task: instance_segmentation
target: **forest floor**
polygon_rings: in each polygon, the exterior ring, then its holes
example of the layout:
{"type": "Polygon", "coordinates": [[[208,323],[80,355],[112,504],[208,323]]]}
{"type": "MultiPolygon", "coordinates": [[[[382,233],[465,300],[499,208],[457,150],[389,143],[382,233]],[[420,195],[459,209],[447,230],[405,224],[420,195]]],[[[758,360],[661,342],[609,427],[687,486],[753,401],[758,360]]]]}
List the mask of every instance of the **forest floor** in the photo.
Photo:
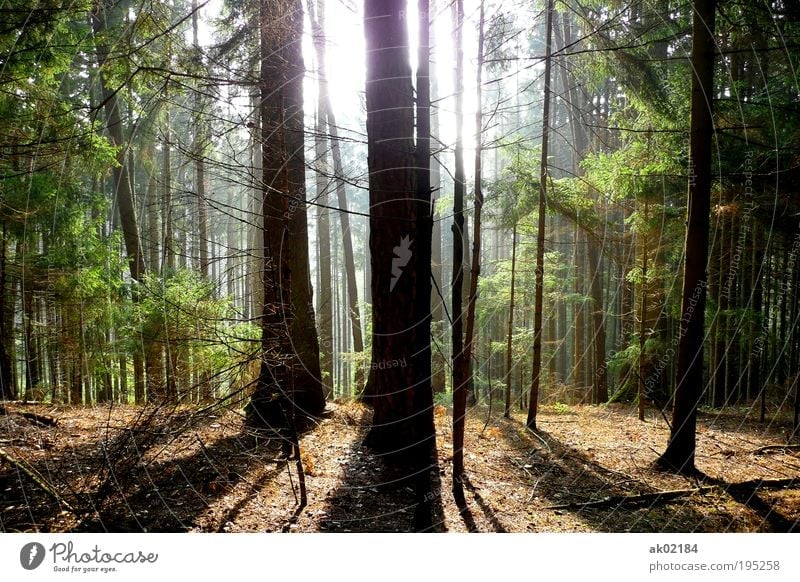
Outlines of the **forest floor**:
{"type": "MultiPolygon", "coordinates": [[[[308,505],[298,512],[297,466],[284,460],[278,445],[244,429],[242,415],[232,411],[200,415],[190,409],[150,412],[134,407],[99,407],[83,409],[45,405],[7,404],[0,418],[0,531],[385,532],[411,530],[414,511],[413,490],[394,478],[392,469],[360,443],[369,425],[369,410],[353,402],[330,403],[330,414],[301,437],[302,459],[308,492],[308,505]]],[[[467,514],[458,513],[451,492],[451,419],[445,407],[436,407],[439,472],[434,491],[434,531],[531,532],[750,532],[800,530],[800,450],[785,446],[787,423],[774,422],[762,426],[749,408],[704,411],[699,415],[697,465],[703,475],[694,479],[655,471],[651,465],[667,442],[669,431],[664,419],[650,409],[644,422],[637,421],[635,408],[628,405],[572,406],[542,406],[536,435],[525,430],[522,412],[504,420],[496,410],[488,421],[485,406],[470,410],[466,428],[467,514]]]]}

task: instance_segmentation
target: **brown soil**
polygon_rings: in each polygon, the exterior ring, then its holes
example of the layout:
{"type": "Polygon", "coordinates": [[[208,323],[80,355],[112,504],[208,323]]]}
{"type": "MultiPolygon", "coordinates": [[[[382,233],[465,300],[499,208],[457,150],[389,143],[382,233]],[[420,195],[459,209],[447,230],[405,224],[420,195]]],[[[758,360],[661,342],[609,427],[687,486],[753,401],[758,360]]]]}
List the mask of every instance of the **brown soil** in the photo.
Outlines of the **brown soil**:
{"type": "MultiPolygon", "coordinates": [[[[0,531],[242,531],[355,532],[410,531],[414,513],[414,492],[380,458],[360,444],[369,423],[369,411],[354,403],[332,403],[330,414],[301,438],[302,459],[308,490],[308,505],[297,513],[299,492],[295,465],[284,460],[279,442],[245,431],[241,414],[230,411],[200,416],[185,408],[146,415],[135,407],[77,409],[39,405],[8,404],[0,422],[0,488],[0,531]],[[55,419],[55,427],[39,421],[34,415],[55,419]]],[[[450,492],[450,416],[442,406],[436,408],[439,473],[434,492],[435,531],[501,532],[748,532],[797,530],[800,517],[800,483],[754,490],[730,486],[755,480],[800,479],[800,452],[792,448],[759,448],[786,443],[786,426],[774,423],[764,427],[740,409],[699,415],[697,465],[704,475],[698,480],[659,472],[650,468],[669,437],[665,421],[650,411],[646,422],[637,421],[634,409],[625,405],[557,407],[543,407],[537,435],[524,430],[522,414],[506,420],[495,415],[486,423],[486,409],[473,409],[467,422],[466,456],[468,513],[460,516],[450,492]],[[624,497],[702,487],[699,492],[668,499],[649,496],[638,502],[624,497]],[[607,499],[599,508],[580,504],[607,499]]]]}

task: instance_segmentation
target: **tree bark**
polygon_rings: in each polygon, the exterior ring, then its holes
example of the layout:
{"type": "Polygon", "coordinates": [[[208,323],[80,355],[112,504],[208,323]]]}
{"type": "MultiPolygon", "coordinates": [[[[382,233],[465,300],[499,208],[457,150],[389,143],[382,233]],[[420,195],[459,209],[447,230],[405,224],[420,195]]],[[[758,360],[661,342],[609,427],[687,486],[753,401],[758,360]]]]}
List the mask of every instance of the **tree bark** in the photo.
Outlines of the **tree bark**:
{"type": "Polygon", "coordinates": [[[533,360],[529,406],[526,425],[529,430],[535,431],[539,397],[542,356],[542,314],[543,300],[544,250],[546,219],[546,205],[548,170],[548,144],[550,128],[551,59],[551,51],[552,25],[554,9],[554,0],[548,0],[547,4],[546,27],[546,38],[544,84],[541,153],[539,182],[538,221],[535,280],[533,360]]]}
{"type": "Polygon", "coordinates": [[[482,0],[480,6],[478,45],[476,89],[475,136],[476,142],[474,164],[474,202],[472,252],[467,309],[466,329],[464,343],[463,364],[466,368],[465,372],[468,379],[472,379],[472,365],[476,304],[478,292],[478,284],[481,268],[481,227],[482,209],[484,201],[482,187],[482,113],[481,109],[482,95],[482,79],[484,40],[484,4],[482,0]]]}
{"type": "Polygon", "coordinates": [[[512,371],[512,346],[515,299],[516,252],[517,224],[515,219],[512,229],[512,245],[511,268],[511,276],[509,310],[507,332],[506,359],[505,395],[504,412],[504,418],[510,418],[511,405],[512,371]]]}
{"type": "MultiPolygon", "coordinates": [[[[109,50],[103,41],[99,41],[96,48],[96,57],[100,72],[98,76],[100,83],[106,118],[106,127],[112,145],[118,149],[117,158],[118,166],[113,169],[113,186],[114,195],[119,212],[121,226],[132,278],[138,282],[145,270],[143,256],[141,250],[132,186],[132,182],[127,161],[128,145],[124,139],[122,122],[117,93],[108,87],[103,68],[108,60],[109,50]]],[[[92,15],[93,32],[98,37],[107,31],[108,16],[107,11],[112,6],[108,0],[99,0],[92,15]]]]}
{"type": "Polygon", "coordinates": [[[256,388],[246,411],[250,425],[291,430],[295,413],[307,416],[317,415],[326,404],[319,379],[319,354],[311,298],[307,250],[307,224],[305,207],[302,92],[303,68],[301,46],[303,14],[298,1],[286,3],[275,0],[262,0],[260,7],[261,93],[260,113],[261,121],[264,263],[263,275],[262,360],[256,388]]]}
{"type": "Polygon", "coordinates": [[[317,298],[319,318],[318,324],[320,345],[320,367],[323,386],[327,398],[333,399],[333,309],[331,288],[330,213],[328,206],[328,190],[330,183],[327,177],[328,171],[328,163],[325,138],[326,128],[325,69],[324,2],[320,0],[309,0],[308,9],[312,32],[312,39],[316,54],[316,65],[318,89],[315,134],[314,138],[316,175],[315,181],[317,208],[317,219],[318,279],[317,298]]]}
{"type": "Polygon", "coordinates": [[[713,124],[713,108],[715,0],[698,0],[693,7],[691,110],[687,224],[681,318],[675,397],[669,443],[657,463],[661,467],[684,474],[695,472],[696,427],[697,410],[703,391],[703,336],[706,293],[712,158],[713,124]]]}
{"type": "Polygon", "coordinates": [[[429,222],[429,210],[420,216],[423,201],[418,200],[417,180],[421,177],[415,173],[414,110],[405,0],[373,0],[365,3],[364,19],[367,55],[366,86],[370,215],[370,245],[373,330],[371,368],[365,394],[373,409],[373,423],[365,441],[367,445],[387,455],[390,460],[417,462],[428,457],[433,443],[432,407],[422,408],[431,396],[429,378],[424,385],[417,385],[423,356],[417,352],[420,346],[429,345],[430,299],[425,293],[430,277],[430,234],[425,223],[429,222]],[[420,321],[420,302],[424,297],[426,312],[420,321]]]}
{"type": "Polygon", "coordinates": [[[468,381],[468,370],[464,355],[463,320],[463,290],[465,237],[464,226],[464,201],[465,185],[462,130],[463,122],[463,27],[464,17],[463,0],[456,0],[453,4],[454,40],[456,57],[455,68],[455,112],[456,126],[453,223],[453,255],[451,287],[452,316],[453,322],[451,327],[453,407],[453,479],[452,488],[455,501],[460,511],[466,510],[466,501],[464,495],[464,435],[468,381]]]}

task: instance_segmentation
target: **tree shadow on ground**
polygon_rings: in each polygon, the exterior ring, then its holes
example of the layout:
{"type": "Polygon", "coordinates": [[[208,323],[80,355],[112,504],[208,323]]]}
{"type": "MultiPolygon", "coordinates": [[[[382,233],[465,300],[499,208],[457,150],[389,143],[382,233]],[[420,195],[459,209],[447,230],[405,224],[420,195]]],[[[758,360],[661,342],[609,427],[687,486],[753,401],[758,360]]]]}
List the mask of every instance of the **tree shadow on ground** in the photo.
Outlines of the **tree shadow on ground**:
{"type": "MultiPolygon", "coordinates": [[[[523,471],[531,485],[529,500],[532,510],[551,512],[556,517],[568,514],[590,526],[592,530],[602,532],[725,531],[734,517],[719,514],[712,520],[695,506],[706,497],[698,494],[679,499],[675,502],[666,503],[666,499],[648,499],[642,504],[624,502],[608,507],[590,507],[582,504],[620,497],[630,499],[634,496],[658,493],[659,489],[650,486],[642,475],[634,476],[607,468],[581,451],[564,443],[545,430],[539,430],[534,434],[524,432],[517,421],[504,421],[500,425],[504,440],[518,460],[518,471],[523,471]]],[[[692,488],[697,484],[686,481],[685,488],[692,488]]]]}
{"type": "MultiPolygon", "coordinates": [[[[472,499],[481,511],[485,519],[490,525],[494,532],[499,533],[507,533],[507,529],[499,520],[496,513],[489,503],[487,503],[481,495],[478,488],[473,484],[468,475],[463,475],[464,488],[469,492],[472,499]]],[[[472,515],[468,508],[461,512],[461,516],[470,532],[477,532],[478,528],[472,515]]]]}
{"type": "Polygon", "coordinates": [[[707,489],[671,500],[657,495],[661,490],[648,484],[646,479],[657,472],[649,467],[632,476],[606,467],[589,457],[586,453],[564,443],[547,431],[539,430],[534,434],[521,432],[519,422],[506,421],[501,424],[501,431],[508,445],[527,462],[522,467],[534,482],[534,490],[547,504],[555,513],[568,512],[589,524],[597,531],[701,531],[714,532],[727,531],[738,517],[742,505],[752,511],[750,522],[758,531],[785,532],[797,530],[797,522],[783,515],[756,490],[754,484],[737,484],[711,478],[699,472],[692,479],[677,477],[686,489],[714,486],[712,490],[707,489]],[[609,498],[625,500],[609,507],[594,507],[581,505],[609,498]],[[642,503],[636,503],[636,496],[645,496],[642,503]],[[708,511],[699,510],[703,504],[708,511]]]}
{"type": "MultiPolygon", "coordinates": [[[[44,477],[81,518],[79,522],[27,475],[4,465],[0,475],[0,531],[149,532],[181,532],[196,529],[199,516],[206,516],[221,498],[237,489],[238,501],[225,505],[211,531],[222,531],[226,523],[234,521],[243,507],[258,494],[258,490],[278,475],[285,467],[286,461],[280,459],[281,442],[243,428],[237,433],[213,439],[215,416],[188,427],[178,417],[169,422],[151,424],[141,431],[123,430],[115,437],[71,444],[26,463],[29,468],[44,477]]],[[[34,443],[64,437],[54,429],[28,430],[27,439],[34,443]]]]}
{"type": "Polygon", "coordinates": [[[319,532],[360,532],[365,533],[422,531],[435,532],[445,531],[441,476],[435,453],[425,468],[411,470],[405,466],[388,463],[384,457],[362,444],[367,427],[363,427],[349,449],[338,458],[340,469],[336,488],[326,496],[324,518],[319,523],[319,532]],[[415,491],[416,481],[421,471],[427,473],[430,479],[430,489],[421,501],[415,491]],[[418,528],[419,511],[430,511],[430,524],[426,527],[418,528]]]}

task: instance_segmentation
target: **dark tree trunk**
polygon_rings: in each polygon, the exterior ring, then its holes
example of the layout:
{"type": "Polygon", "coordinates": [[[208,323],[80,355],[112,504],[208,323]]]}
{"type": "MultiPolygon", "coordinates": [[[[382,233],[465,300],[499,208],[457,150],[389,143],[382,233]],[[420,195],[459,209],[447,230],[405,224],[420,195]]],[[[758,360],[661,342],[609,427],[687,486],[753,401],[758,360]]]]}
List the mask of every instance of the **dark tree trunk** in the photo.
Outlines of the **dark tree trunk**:
{"type": "MultiPolygon", "coordinates": [[[[648,324],[648,320],[647,316],[648,310],[648,287],[647,283],[648,271],[648,247],[646,233],[642,232],[640,236],[641,253],[642,259],[640,293],[640,311],[638,371],[638,419],[644,422],[646,399],[645,386],[647,375],[647,365],[646,344],[648,324]]],[[[644,203],[644,220],[648,221],[648,204],[646,200],[644,203]]]]}
{"type": "Polygon", "coordinates": [[[14,395],[11,350],[10,352],[9,345],[13,344],[13,305],[14,301],[13,286],[7,285],[7,230],[4,223],[0,240],[0,401],[12,399],[14,395]]]}
{"type": "Polygon", "coordinates": [[[609,397],[606,371],[605,354],[606,333],[605,328],[605,306],[603,302],[603,296],[601,279],[602,275],[602,254],[598,243],[594,240],[588,240],[588,260],[590,272],[590,285],[592,301],[593,342],[594,350],[595,369],[593,385],[593,400],[596,405],[607,402],[609,397]]]}
{"type": "Polygon", "coordinates": [[[474,199],[473,232],[471,262],[463,356],[463,361],[467,378],[471,380],[473,376],[472,369],[472,357],[475,332],[476,305],[481,267],[482,226],[481,222],[484,199],[482,188],[482,113],[481,109],[482,97],[482,80],[484,37],[484,1],[480,5],[478,49],[477,62],[475,131],[474,186],[474,199]]]}
{"type": "Polygon", "coordinates": [[[512,229],[511,277],[509,311],[507,331],[506,360],[505,394],[504,413],[504,418],[510,418],[511,404],[512,364],[512,346],[515,299],[516,252],[517,224],[515,219],[512,229]]]}
{"type": "Polygon", "coordinates": [[[333,398],[333,308],[331,288],[330,215],[328,200],[329,179],[327,178],[328,164],[325,135],[326,131],[326,94],[324,87],[326,83],[324,61],[325,56],[324,15],[324,2],[317,0],[308,1],[313,43],[316,53],[316,63],[318,82],[317,109],[314,143],[315,149],[315,181],[317,208],[317,270],[318,274],[317,299],[319,318],[318,324],[320,345],[320,365],[323,385],[327,398],[333,398]]]}
{"type": "Polygon", "coordinates": [[[417,287],[414,302],[415,341],[413,362],[414,376],[413,408],[418,417],[416,433],[428,442],[420,443],[418,464],[416,468],[415,491],[417,506],[415,514],[415,529],[420,532],[432,528],[432,484],[431,471],[435,466],[435,429],[433,413],[432,371],[431,362],[431,309],[432,269],[431,265],[433,216],[431,181],[430,74],[429,7],[428,0],[418,0],[419,42],[416,81],[417,104],[416,181],[416,250],[418,257],[414,264],[417,287]]]}
{"type": "MultiPolygon", "coordinates": [[[[203,116],[203,102],[200,92],[195,90],[194,94],[193,131],[193,142],[192,147],[195,165],[195,181],[194,186],[198,207],[198,224],[199,260],[200,272],[204,281],[209,281],[209,241],[208,218],[208,205],[206,197],[205,159],[206,139],[206,134],[203,116]]],[[[194,59],[196,64],[202,68],[202,55],[200,51],[198,37],[198,0],[192,0],[192,24],[194,59]]]]}
{"type": "Polygon", "coordinates": [[[453,322],[451,328],[453,411],[453,478],[452,489],[456,504],[461,512],[467,507],[463,489],[464,465],[464,435],[468,382],[468,370],[464,355],[463,320],[463,290],[465,237],[464,204],[465,182],[463,151],[463,23],[464,19],[463,0],[455,0],[453,5],[454,17],[454,40],[456,57],[455,70],[455,107],[456,129],[453,218],[453,255],[451,289],[452,313],[453,322]]]}
{"type": "Polygon", "coordinates": [[[364,18],[367,54],[366,87],[370,216],[370,245],[373,331],[371,369],[365,394],[373,409],[373,423],[365,443],[395,460],[408,460],[415,466],[429,457],[434,442],[432,406],[424,407],[431,397],[429,376],[422,385],[417,385],[423,371],[430,371],[429,350],[427,364],[421,368],[424,355],[418,353],[419,347],[429,343],[430,309],[429,289],[430,279],[430,247],[429,208],[420,216],[424,200],[419,202],[414,163],[414,102],[412,88],[405,0],[374,0],[365,3],[364,18]]]}
{"type": "Polygon", "coordinates": [[[542,320],[544,273],[544,251],[546,216],[546,204],[548,169],[548,144],[550,128],[551,59],[551,41],[553,24],[554,0],[548,0],[547,4],[544,84],[542,130],[541,158],[540,162],[537,242],[535,280],[533,357],[529,406],[526,427],[534,432],[537,428],[536,424],[542,365],[542,320]]]}
{"type": "MultiPolygon", "coordinates": [[[[113,189],[115,201],[118,206],[124,241],[129,262],[131,277],[138,282],[145,270],[139,237],[132,186],[132,182],[127,161],[128,143],[124,140],[120,106],[117,96],[117,92],[108,86],[103,69],[108,60],[109,50],[102,40],[98,43],[96,53],[98,66],[101,70],[98,76],[100,83],[106,118],[106,126],[112,145],[118,148],[117,158],[118,166],[113,169],[113,189]]],[[[94,34],[99,36],[107,32],[107,10],[113,9],[108,0],[98,0],[92,20],[94,34]]]]}
{"type": "Polygon", "coordinates": [[[715,0],[699,0],[694,4],[692,44],[692,71],[688,208],[680,334],[676,375],[676,388],[669,443],[657,463],[661,467],[682,473],[695,473],[696,424],[697,408],[703,393],[703,349],[704,319],[706,295],[712,156],[713,126],[713,104],[710,98],[713,94],[715,4],[715,0]]]}
{"type": "Polygon", "coordinates": [[[295,412],[306,416],[318,414],[325,406],[319,375],[319,353],[313,315],[308,264],[304,177],[302,93],[303,68],[301,46],[303,14],[299,2],[286,3],[275,0],[262,0],[260,13],[261,83],[260,115],[261,119],[264,266],[263,270],[262,361],[256,388],[246,411],[250,425],[292,431],[295,412]]]}

